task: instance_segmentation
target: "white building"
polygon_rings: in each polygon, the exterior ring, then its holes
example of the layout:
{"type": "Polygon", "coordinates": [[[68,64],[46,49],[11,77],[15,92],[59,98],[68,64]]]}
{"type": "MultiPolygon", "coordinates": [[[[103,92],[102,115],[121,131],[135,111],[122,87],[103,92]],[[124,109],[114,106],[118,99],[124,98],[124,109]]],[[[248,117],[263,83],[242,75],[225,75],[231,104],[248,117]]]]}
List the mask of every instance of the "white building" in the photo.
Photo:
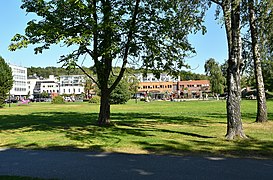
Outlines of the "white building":
{"type": "Polygon", "coordinates": [[[12,70],[13,80],[13,86],[10,92],[11,96],[17,97],[19,98],[23,96],[27,96],[28,95],[27,86],[27,68],[19,66],[9,64],[12,70]]]}
{"type": "Polygon", "coordinates": [[[79,95],[85,92],[84,90],[85,82],[85,76],[83,75],[63,75],[65,76],[60,76],[59,82],[60,84],[60,94],[70,94],[79,95]]]}
{"type": "Polygon", "coordinates": [[[161,73],[159,78],[156,78],[154,74],[152,73],[147,73],[147,76],[145,76],[141,73],[137,73],[136,75],[135,73],[135,76],[138,80],[140,82],[176,82],[180,81],[180,77],[176,78],[165,73],[161,73]]]}
{"type": "Polygon", "coordinates": [[[55,75],[50,75],[48,79],[40,78],[42,77],[38,77],[35,75],[33,75],[29,77],[28,78],[27,82],[28,86],[28,91],[29,91],[31,95],[37,95],[41,93],[46,92],[49,94],[55,93],[59,93],[59,84],[58,79],[53,76],[55,75]]]}

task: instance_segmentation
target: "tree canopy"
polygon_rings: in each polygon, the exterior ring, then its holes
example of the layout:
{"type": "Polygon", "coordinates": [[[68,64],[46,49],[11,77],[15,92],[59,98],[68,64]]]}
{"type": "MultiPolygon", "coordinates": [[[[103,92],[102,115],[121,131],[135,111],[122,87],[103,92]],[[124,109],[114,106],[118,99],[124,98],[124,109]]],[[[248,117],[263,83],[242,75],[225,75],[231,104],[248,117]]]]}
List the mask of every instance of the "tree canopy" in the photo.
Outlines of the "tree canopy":
{"type": "Polygon", "coordinates": [[[225,79],[221,70],[221,66],[214,60],[216,59],[211,58],[205,62],[205,72],[207,76],[209,76],[210,83],[211,87],[211,90],[213,93],[220,94],[224,93],[224,89],[225,79]]]}
{"type": "Polygon", "coordinates": [[[34,49],[35,53],[41,53],[53,44],[62,44],[62,46],[75,48],[73,52],[64,55],[60,58],[60,62],[69,67],[74,66],[78,67],[86,73],[97,85],[101,90],[102,96],[100,105],[99,124],[110,124],[110,109],[109,98],[110,94],[120,81],[129,63],[135,63],[148,69],[163,70],[170,71],[177,70],[185,65],[184,58],[190,54],[195,52],[188,40],[186,36],[201,29],[204,33],[206,28],[202,25],[204,12],[207,6],[198,0],[184,0],[172,1],[160,0],[156,1],[152,0],[60,0],[23,0],[21,8],[25,9],[29,13],[34,13],[40,17],[27,23],[24,36],[19,34],[15,35],[10,46],[10,50],[14,50],[26,47],[31,44],[37,45],[34,49]],[[81,68],[80,61],[93,60],[97,79],[95,79],[81,68]],[[109,80],[112,72],[112,68],[115,63],[120,63],[121,68],[113,84],[109,80]]]}
{"type": "Polygon", "coordinates": [[[0,107],[1,109],[4,105],[5,100],[8,96],[8,92],[12,89],[13,84],[13,80],[12,71],[8,64],[6,63],[4,59],[0,56],[0,107]]]}

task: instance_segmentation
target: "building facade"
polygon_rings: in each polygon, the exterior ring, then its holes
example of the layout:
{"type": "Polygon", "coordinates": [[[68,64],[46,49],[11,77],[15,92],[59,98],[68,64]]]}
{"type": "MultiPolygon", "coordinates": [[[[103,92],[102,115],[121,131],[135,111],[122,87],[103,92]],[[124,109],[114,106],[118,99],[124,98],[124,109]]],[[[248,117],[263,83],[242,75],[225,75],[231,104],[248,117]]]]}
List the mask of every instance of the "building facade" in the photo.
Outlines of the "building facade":
{"type": "Polygon", "coordinates": [[[179,81],[177,84],[177,93],[179,97],[184,98],[201,98],[203,97],[203,93],[207,93],[210,92],[210,81],[208,80],[191,80],[189,81],[179,81]]]}
{"type": "Polygon", "coordinates": [[[181,79],[179,78],[180,77],[176,78],[165,73],[160,74],[160,77],[158,78],[157,79],[153,73],[148,73],[147,76],[145,76],[141,73],[138,73],[134,75],[139,82],[177,82],[181,79]]]}
{"type": "Polygon", "coordinates": [[[22,98],[28,95],[27,82],[27,68],[19,66],[9,64],[10,68],[12,69],[13,81],[13,86],[10,92],[10,95],[18,99],[22,98]]]}
{"type": "Polygon", "coordinates": [[[83,75],[63,75],[65,76],[60,76],[59,82],[60,88],[60,94],[70,94],[79,95],[83,93],[85,93],[84,86],[85,88],[85,81],[86,83],[85,76],[83,75]]]}
{"type": "Polygon", "coordinates": [[[54,75],[50,75],[48,79],[45,79],[41,77],[35,76],[37,75],[33,75],[29,77],[28,76],[27,82],[29,94],[33,96],[38,96],[42,93],[45,92],[49,94],[49,95],[53,93],[59,93],[60,89],[59,88],[59,84],[58,80],[54,75]]]}
{"type": "Polygon", "coordinates": [[[144,77],[140,75],[136,78],[139,80],[138,90],[138,94],[137,92],[136,97],[139,98],[149,96],[153,98],[153,99],[174,98],[198,98],[202,97],[202,93],[206,93],[210,92],[210,84],[209,80],[199,80],[181,81],[180,82],[178,78],[172,78],[172,77],[165,74],[161,75],[159,79],[155,78],[152,74],[150,74],[146,76],[148,77],[144,77]]]}

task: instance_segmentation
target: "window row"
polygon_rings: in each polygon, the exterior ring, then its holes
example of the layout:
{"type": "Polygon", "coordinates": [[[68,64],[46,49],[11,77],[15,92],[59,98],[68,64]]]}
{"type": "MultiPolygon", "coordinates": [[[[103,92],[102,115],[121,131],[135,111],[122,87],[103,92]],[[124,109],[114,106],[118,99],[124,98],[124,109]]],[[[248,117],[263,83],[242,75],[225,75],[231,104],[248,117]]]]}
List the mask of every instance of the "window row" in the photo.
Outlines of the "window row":
{"type": "MultiPolygon", "coordinates": [[[[63,89],[63,93],[76,93],[76,89],[71,90],[73,89],[63,89]],[[67,90],[67,91],[66,92],[66,90],[67,90]]],[[[78,87],[78,93],[82,92],[81,91],[80,87],[79,89],[78,87]]]]}
{"type": "Polygon", "coordinates": [[[26,70],[19,69],[17,68],[13,68],[12,70],[14,73],[25,74],[26,70]]]}
{"type": "Polygon", "coordinates": [[[16,81],[16,79],[21,80],[26,80],[26,76],[22,75],[13,75],[13,77],[16,81]]]}
{"type": "Polygon", "coordinates": [[[138,87],[138,89],[149,89],[162,88],[171,88],[174,86],[170,85],[154,85],[152,86],[146,86],[138,87]]]}
{"type": "Polygon", "coordinates": [[[16,87],[13,89],[16,91],[26,91],[26,88],[22,88],[16,87]]]}
{"type": "MultiPolygon", "coordinates": [[[[54,85],[46,85],[48,86],[44,85],[43,84],[43,88],[47,88],[45,87],[49,88],[53,88],[54,86],[54,85]]],[[[56,84],[55,87],[60,87],[57,85],[56,84]]]]}
{"type": "Polygon", "coordinates": [[[54,91],[56,90],[45,90],[42,92],[52,93],[56,93],[54,92],[59,93],[59,90],[54,91]]]}
{"type": "Polygon", "coordinates": [[[14,85],[17,86],[26,86],[26,82],[24,81],[14,81],[14,85]]]}

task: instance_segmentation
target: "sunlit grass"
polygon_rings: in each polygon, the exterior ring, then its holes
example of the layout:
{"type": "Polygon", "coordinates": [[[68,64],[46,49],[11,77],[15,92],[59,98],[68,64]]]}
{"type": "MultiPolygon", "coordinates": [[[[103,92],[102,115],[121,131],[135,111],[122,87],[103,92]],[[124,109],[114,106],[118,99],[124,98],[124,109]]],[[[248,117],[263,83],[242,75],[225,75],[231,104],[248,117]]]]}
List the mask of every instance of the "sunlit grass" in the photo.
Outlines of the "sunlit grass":
{"type": "Polygon", "coordinates": [[[256,112],[256,101],[242,101],[242,115],[244,131],[250,139],[230,141],[225,140],[226,126],[226,116],[225,101],[203,101],[181,102],[158,102],[154,101],[149,103],[131,101],[124,105],[111,105],[111,120],[114,126],[106,127],[97,127],[96,122],[99,109],[99,105],[84,103],[68,103],[61,105],[56,105],[48,103],[32,103],[27,106],[19,106],[13,105],[0,110],[0,147],[36,149],[75,150],[87,150],[128,153],[138,153],[175,154],[179,155],[192,154],[206,154],[234,156],[273,158],[273,107],[273,102],[268,100],[269,122],[264,124],[260,124],[254,123],[256,112]]]}

